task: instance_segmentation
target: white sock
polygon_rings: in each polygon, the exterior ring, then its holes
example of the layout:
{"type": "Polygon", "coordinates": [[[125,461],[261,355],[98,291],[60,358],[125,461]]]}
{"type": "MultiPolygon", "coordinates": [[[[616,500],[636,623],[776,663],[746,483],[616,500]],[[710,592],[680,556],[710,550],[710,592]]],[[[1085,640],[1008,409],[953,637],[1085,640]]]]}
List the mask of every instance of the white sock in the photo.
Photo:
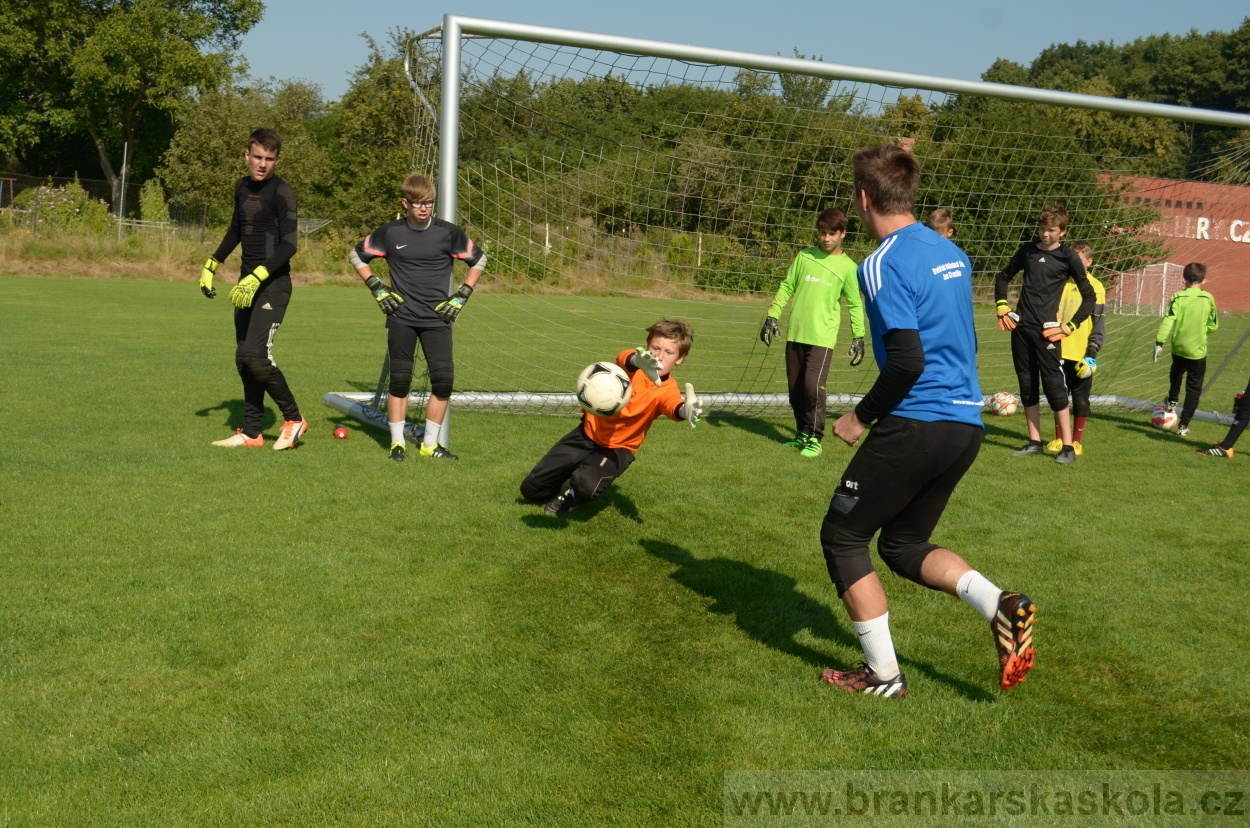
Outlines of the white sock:
{"type": "Polygon", "coordinates": [[[441,423],[436,423],[426,418],[423,441],[423,445],[434,447],[438,444],[441,428],[441,423]]]}
{"type": "Polygon", "coordinates": [[[398,422],[389,422],[390,434],[391,432],[392,445],[398,444],[405,445],[405,439],[404,428],[407,422],[402,420],[398,422]]]}
{"type": "Polygon", "coordinates": [[[989,622],[994,618],[1002,591],[977,571],[971,570],[963,575],[957,583],[956,592],[958,597],[976,609],[989,622]]]}
{"type": "Polygon", "coordinates": [[[869,667],[878,678],[887,680],[895,677],[900,673],[889,629],[889,616],[888,612],[880,617],[862,622],[854,621],[853,625],[857,633],[869,667]]]}

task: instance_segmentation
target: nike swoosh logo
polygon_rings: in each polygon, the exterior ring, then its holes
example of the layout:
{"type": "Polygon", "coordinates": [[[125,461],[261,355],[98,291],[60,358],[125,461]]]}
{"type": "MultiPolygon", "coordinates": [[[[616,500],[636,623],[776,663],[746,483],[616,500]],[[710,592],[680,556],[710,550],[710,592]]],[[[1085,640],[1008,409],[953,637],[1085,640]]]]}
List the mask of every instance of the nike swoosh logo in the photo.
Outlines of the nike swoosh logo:
{"type": "Polygon", "coordinates": [[[397,250],[405,248],[405,247],[409,245],[397,245],[396,248],[397,250]]]}

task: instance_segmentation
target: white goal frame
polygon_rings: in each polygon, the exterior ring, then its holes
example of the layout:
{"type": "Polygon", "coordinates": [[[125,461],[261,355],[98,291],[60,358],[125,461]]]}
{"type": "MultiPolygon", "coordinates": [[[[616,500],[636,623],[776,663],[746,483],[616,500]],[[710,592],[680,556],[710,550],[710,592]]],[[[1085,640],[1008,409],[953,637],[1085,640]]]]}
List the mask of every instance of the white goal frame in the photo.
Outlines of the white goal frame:
{"type": "MultiPolygon", "coordinates": [[[[446,13],[441,25],[418,34],[416,40],[441,37],[441,110],[435,113],[414,82],[414,90],[438,125],[439,139],[436,216],[457,224],[458,204],[459,145],[461,129],[462,43],[468,38],[495,38],[669,59],[696,64],[705,64],[870,84],[890,88],[977,96],[1237,128],[1250,130],[1250,115],[1044,89],[865,68],[802,58],[790,58],[456,15],[446,13]]],[[[522,410],[539,399],[549,409],[574,408],[573,395],[514,392],[456,392],[453,404],[471,409],[522,410]]],[[[380,426],[368,405],[371,398],[376,406],[376,394],[330,393],[323,398],[326,404],[369,425],[380,426]]],[[[789,408],[781,394],[706,394],[711,406],[745,404],[760,410],[789,408]]],[[[1108,396],[1102,402],[1136,408],[1150,406],[1146,401],[1108,396]]],[[[858,403],[860,395],[830,394],[830,405],[858,403]]],[[[450,428],[450,405],[439,440],[447,445],[450,428]]],[[[1212,420],[1223,421],[1222,415],[1209,415],[1212,420]]],[[[454,289],[454,274],[447,291],[454,289]]]]}

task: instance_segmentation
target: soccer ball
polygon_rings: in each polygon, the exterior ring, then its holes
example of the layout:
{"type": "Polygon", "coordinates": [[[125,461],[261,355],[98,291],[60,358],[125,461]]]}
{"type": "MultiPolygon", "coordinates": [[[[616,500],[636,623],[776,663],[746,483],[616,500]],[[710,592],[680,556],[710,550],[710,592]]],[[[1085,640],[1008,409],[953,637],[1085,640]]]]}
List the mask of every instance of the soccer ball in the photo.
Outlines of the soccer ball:
{"type": "Polygon", "coordinates": [[[1001,416],[1010,416],[1014,414],[1018,406],[1018,400],[1012,393],[1003,391],[995,394],[991,397],[989,405],[994,414],[1001,416]]]}
{"type": "Polygon", "coordinates": [[[619,413],[628,403],[632,394],[632,387],[630,377],[622,368],[611,362],[596,362],[586,367],[577,378],[576,394],[579,404],[587,411],[602,417],[610,417],[619,413]]]}
{"type": "Polygon", "coordinates": [[[1151,420],[1152,424],[1160,429],[1169,430],[1176,428],[1178,421],[1178,416],[1174,410],[1169,410],[1166,406],[1160,405],[1153,410],[1151,420]]]}

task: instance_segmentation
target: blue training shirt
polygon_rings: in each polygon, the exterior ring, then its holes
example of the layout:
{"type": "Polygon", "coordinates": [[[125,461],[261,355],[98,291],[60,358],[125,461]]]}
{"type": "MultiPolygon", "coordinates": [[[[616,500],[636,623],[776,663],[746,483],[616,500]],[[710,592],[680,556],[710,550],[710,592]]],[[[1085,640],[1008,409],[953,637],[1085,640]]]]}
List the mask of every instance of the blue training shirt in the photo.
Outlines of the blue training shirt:
{"type": "Polygon", "coordinates": [[[874,355],[880,370],[887,355],[882,337],[891,330],[917,329],[924,350],[925,370],[905,398],[889,414],[924,421],[949,421],[981,426],[983,400],[977,376],[977,342],[973,324],[972,271],[967,255],[957,246],[923,224],[915,223],[888,235],[858,269],[858,279],[866,300],[865,307],[870,326],[874,355]]]}

